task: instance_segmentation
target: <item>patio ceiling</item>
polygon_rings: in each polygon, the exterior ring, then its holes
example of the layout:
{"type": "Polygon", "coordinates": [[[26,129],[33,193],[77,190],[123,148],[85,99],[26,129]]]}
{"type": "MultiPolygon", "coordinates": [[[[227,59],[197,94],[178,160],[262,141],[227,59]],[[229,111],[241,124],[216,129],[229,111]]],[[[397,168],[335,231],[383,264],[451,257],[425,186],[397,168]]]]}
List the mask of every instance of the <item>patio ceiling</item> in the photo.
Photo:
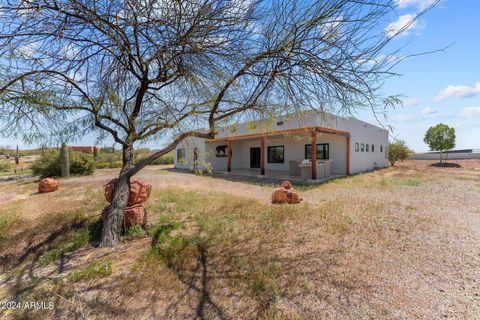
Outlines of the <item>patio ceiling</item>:
{"type": "Polygon", "coordinates": [[[213,139],[207,140],[207,142],[229,141],[238,140],[251,139],[264,137],[271,136],[285,135],[294,134],[302,134],[302,133],[306,134],[315,132],[320,133],[324,133],[341,135],[346,137],[350,137],[350,132],[331,128],[323,127],[307,127],[303,128],[300,128],[283,130],[271,131],[260,133],[247,134],[232,136],[221,137],[213,139]]]}

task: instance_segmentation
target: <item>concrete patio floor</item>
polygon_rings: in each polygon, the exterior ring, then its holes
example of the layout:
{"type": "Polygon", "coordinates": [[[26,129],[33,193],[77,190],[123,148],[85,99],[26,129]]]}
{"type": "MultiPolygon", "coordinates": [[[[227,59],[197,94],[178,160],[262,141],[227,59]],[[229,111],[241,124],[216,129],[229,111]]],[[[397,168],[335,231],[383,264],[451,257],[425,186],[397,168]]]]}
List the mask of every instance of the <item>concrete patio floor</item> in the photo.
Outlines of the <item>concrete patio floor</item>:
{"type": "Polygon", "coordinates": [[[257,179],[260,181],[265,180],[269,180],[282,181],[287,180],[293,182],[307,184],[305,183],[312,184],[322,183],[327,181],[346,176],[341,174],[332,174],[328,177],[315,180],[310,180],[302,179],[301,176],[295,176],[289,175],[287,171],[271,170],[266,170],[265,174],[264,176],[260,175],[260,169],[242,168],[232,169],[231,173],[226,170],[213,171],[215,175],[223,175],[232,177],[236,176],[254,178],[252,179],[257,179]]]}

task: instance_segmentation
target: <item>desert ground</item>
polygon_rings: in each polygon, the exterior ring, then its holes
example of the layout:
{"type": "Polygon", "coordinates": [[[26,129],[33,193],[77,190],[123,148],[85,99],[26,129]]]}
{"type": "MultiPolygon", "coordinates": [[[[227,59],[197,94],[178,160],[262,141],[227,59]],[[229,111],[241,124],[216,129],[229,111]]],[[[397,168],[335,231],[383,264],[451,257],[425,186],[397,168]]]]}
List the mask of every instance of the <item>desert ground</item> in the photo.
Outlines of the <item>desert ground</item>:
{"type": "Polygon", "coordinates": [[[454,167],[440,168],[423,161],[404,161],[393,167],[312,186],[297,186],[304,201],[298,205],[272,205],[269,197],[276,186],[268,183],[252,183],[176,171],[162,166],[147,167],[136,177],[153,185],[152,194],[147,202],[149,221],[146,229],[132,228],[126,231],[122,242],[114,248],[97,248],[101,211],[105,204],[102,186],[115,176],[116,169],[99,170],[92,176],[60,180],[60,189],[54,193],[36,194],[37,181],[7,182],[0,184],[0,301],[52,303],[53,308],[0,308],[0,318],[13,319],[273,319],[480,319],[480,161],[457,161],[454,167]]]}

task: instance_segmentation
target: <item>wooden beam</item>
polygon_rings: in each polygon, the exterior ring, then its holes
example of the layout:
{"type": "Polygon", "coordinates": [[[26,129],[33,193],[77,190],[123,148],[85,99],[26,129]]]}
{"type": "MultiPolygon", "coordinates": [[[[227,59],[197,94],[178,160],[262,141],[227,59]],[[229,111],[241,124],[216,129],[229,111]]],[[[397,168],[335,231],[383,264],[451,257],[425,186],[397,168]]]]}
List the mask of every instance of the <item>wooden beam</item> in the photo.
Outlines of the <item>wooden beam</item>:
{"type": "Polygon", "coordinates": [[[347,151],[346,158],[346,174],[347,176],[350,175],[350,143],[350,136],[347,136],[346,139],[346,153],[347,151]]]}
{"type": "Polygon", "coordinates": [[[261,175],[265,175],[265,142],[266,138],[264,136],[260,138],[260,173],[261,175]]]}
{"type": "Polygon", "coordinates": [[[346,131],[339,130],[331,128],[321,127],[306,127],[304,128],[298,128],[285,130],[281,130],[266,132],[252,134],[248,134],[233,136],[229,136],[223,137],[207,140],[209,142],[213,142],[233,140],[252,139],[256,139],[258,138],[278,135],[303,134],[307,134],[313,131],[331,134],[336,134],[344,136],[350,136],[350,132],[346,131]]]}
{"type": "Polygon", "coordinates": [[[231,165],[232,151],[231,140],[227,140],[227,172],[231,172],[231,165]]]}
{"type": "Polygon", "coordinates": [[[318,132],[314,131],[311,134],[311,178],[312,180],[316,180],[317,176],[316,153],[317,135],[316,137],[317,133],[318,132]]]}

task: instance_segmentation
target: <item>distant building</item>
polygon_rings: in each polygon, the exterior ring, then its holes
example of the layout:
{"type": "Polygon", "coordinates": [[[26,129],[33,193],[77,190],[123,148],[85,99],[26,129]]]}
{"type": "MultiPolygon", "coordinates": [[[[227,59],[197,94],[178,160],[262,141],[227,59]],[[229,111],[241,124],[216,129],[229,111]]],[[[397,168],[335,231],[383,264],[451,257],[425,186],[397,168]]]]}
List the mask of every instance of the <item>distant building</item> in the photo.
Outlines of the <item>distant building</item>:
{"type": "Polygon", "coordinates": [[[77,151],[87,153],[97,153],[99,152],[101,148],[93,146],[70,146],[69,148],[74,151],[77,151]]]}

